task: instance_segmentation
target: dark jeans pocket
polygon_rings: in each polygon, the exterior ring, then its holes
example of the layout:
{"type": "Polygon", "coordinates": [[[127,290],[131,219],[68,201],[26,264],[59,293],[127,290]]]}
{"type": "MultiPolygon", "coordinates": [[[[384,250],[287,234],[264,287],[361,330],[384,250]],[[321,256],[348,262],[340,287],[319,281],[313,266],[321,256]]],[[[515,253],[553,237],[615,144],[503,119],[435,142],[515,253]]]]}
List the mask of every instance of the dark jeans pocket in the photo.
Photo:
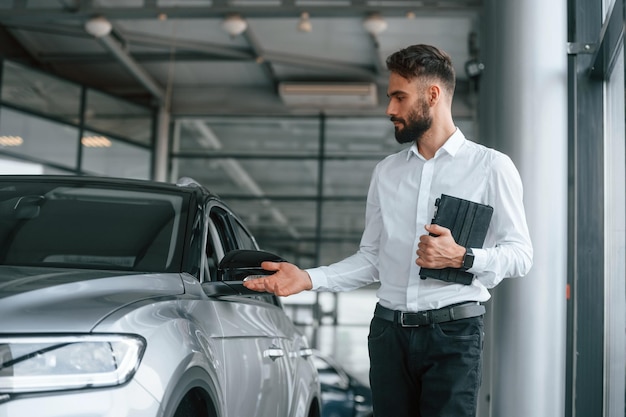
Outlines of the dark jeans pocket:
{"type": "Polygon", "coordinates": [[[476,317],[441,323],[435,325],[437,337],[442,339],[442,341],[447,342],[459,341],[460,342],[466,341],[468,342],[472,341],[481,342],[483,337],[483,322],[482,317],[476,317]]]}
{"type": "Polygon", "coordinates": [[[388,321],[375,317],[371,320],[368,337],[368,341],[373,341],[383,336],[387,330],[394,325],[388,321]]]}

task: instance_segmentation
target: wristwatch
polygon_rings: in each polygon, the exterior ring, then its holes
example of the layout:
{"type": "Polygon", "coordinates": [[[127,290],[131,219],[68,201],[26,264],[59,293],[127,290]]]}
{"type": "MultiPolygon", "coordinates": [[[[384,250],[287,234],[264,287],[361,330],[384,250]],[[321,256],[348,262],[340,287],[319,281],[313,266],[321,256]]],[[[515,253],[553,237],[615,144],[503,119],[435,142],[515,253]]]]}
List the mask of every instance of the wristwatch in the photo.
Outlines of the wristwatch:
{"type": "Polygon", "coordinates": [[[473,265],[475,257],[471,248],[466,248],[466,252],[464,256],[462,265],[461,269],[466,270],[470,269],[473,265]]]}

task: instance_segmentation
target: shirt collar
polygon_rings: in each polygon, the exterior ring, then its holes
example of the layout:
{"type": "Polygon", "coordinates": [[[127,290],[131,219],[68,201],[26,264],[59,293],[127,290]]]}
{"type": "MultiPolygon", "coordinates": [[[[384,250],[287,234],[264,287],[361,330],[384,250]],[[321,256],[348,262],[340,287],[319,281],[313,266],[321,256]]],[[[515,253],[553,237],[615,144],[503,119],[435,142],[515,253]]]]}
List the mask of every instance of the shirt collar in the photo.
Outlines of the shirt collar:
{"type": "MultiPolygon", "coordinates": [[[[455,131],[446,141],[443,145],[436,153],[435,157],[442,153],[440,152],[445,152],[454,157],[462,145],[465,140],[465,137],[458,127],[457,127],[455,131]]],[[[419,154],[415,141],[408,150],[407,155],[407,160],[413,155],[414,155],[421,159],[425,158],[419,154]]]]}

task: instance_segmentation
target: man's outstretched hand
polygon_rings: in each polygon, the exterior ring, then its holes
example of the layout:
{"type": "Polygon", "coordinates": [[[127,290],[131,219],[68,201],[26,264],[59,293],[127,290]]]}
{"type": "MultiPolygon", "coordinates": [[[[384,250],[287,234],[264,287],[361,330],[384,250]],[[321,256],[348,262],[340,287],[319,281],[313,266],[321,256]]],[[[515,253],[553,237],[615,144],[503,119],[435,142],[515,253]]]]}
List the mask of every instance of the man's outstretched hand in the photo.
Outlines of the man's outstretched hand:
{"type": "Polygon", "coordinates": [[[312,289],[312,282],[307,272],[288,262],[272,262],[266,261],[261,264],[262,268],[268,271],[277,271],[273,274],[260,278],[256,278],[244,281],[243,285],[247,288],[253,290],[263,292],[263,291],[273,293],[279,296],[289,296],[303,291],[312,289]]]}

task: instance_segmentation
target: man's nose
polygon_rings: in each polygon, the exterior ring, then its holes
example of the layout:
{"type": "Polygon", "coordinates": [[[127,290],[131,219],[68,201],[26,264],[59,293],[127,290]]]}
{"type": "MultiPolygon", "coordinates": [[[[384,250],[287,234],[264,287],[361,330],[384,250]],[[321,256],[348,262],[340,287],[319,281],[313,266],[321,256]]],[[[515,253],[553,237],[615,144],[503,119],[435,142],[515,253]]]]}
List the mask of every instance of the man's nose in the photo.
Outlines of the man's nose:
{"type": "Polygon", "coordinates": [[[391,100],[390,100],[387,106],[386,111],[386,115],[391,116],[392,116],[396,114],[395,107],[393,104],[391,100]]]}

